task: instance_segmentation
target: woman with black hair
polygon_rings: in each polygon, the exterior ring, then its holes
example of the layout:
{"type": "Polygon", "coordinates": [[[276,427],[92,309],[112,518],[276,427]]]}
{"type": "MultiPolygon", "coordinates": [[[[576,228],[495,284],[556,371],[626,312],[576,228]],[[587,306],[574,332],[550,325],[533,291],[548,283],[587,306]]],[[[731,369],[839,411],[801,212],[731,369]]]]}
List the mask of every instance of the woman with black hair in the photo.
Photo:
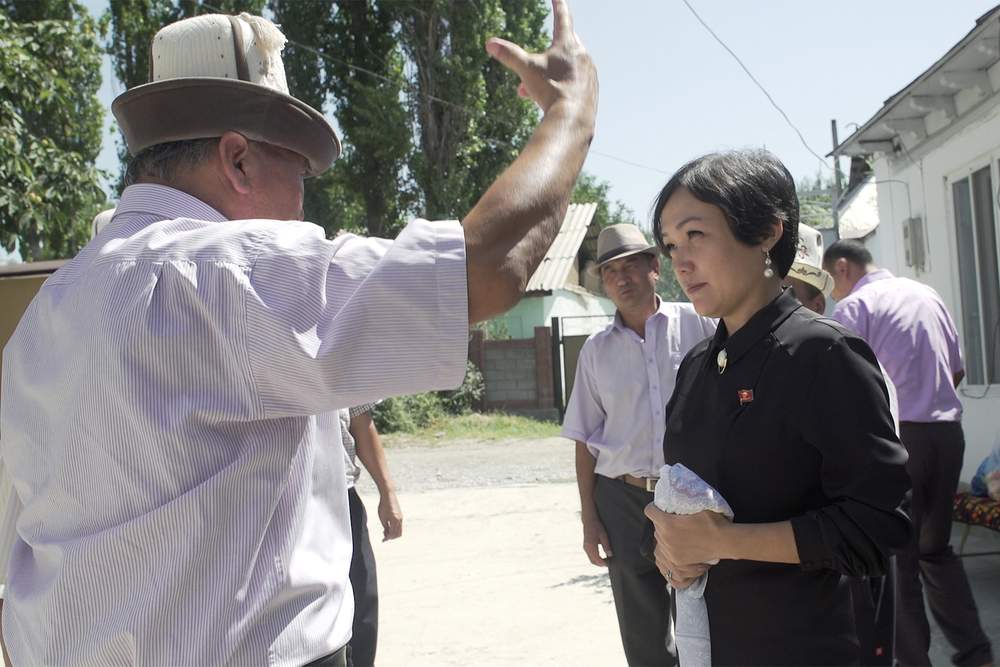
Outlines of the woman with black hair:
{"type": "Polygon", "coordinates": [[[646,508],[655,529],[657,566],[677,589],[691,584],[713,560],[706,590],[713,664],[820,665],[859,664],[859,652],[847,576],[875,576],[887,570],[889,550],[905,545],[910,531],[909,520],[898,508],[909,487],[905,452],[896,436],[884,381],[873,353],[862,339],[803,307],[781,284],[795,257],[799,209],[793,178],[777,158],[765,151],[738,151],[706,155],[683,166],[662,189],[654,207],[654,236],[699,315],[721,318],[717,333],[694,348],[680,365],[675,391],[668,404],[664,453],[667,464],[682,463],[719,491],[735,512],[733,523],[712,511],[682,517],[646,508]]]}

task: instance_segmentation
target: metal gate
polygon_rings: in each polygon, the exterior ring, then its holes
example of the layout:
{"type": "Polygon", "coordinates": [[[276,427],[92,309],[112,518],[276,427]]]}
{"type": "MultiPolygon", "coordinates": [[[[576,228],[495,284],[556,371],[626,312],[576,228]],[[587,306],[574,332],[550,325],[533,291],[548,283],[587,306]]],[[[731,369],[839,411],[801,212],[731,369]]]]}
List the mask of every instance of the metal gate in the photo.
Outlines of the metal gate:
{"type": "Polygon", "coordinates": [[[613,321],[613,315],[590,315],[580,316],[553,317],[551,320],[553,385],[555,405],[559,412],[560,422],[564,419],[565,408],[572,391],[580,352],[584,343],[591,335],[600,331],[613,321]]]}

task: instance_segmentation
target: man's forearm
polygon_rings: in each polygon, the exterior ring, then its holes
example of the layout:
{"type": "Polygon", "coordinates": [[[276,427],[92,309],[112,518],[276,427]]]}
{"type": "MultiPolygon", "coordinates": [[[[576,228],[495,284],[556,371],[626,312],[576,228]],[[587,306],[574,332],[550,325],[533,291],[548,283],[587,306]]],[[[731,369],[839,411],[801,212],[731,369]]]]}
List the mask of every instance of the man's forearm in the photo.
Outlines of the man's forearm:
{"type": "Polygon", "coordinates": [[[577,481],[581,504],[581,511],[584,518],[597,511],[594,499],[594,491],[596,480],[596,460],[583,442],[576,441],[576,453],[575,460],[577,481]]]}
{"type": "Polygon", "coordinates": [[[552,105],[520,155],[489,189],[463,221],[466,239],[470,322],[477,322],[501,313],[516,304],[530,277],[554,239],[563,220],[571,192],[583,163],[593,135],[594,121],[594,105],[571,101],[561,101],[552,105]]]}
{"type": "Polygon", "coordinates": [[[381,495],[384,495],[395,490],[389,471],[385,453],[370,413],[366,413],[351,418],[350,431],[355,440],[356,453],[362,464],[371,476],[381,495]]]}

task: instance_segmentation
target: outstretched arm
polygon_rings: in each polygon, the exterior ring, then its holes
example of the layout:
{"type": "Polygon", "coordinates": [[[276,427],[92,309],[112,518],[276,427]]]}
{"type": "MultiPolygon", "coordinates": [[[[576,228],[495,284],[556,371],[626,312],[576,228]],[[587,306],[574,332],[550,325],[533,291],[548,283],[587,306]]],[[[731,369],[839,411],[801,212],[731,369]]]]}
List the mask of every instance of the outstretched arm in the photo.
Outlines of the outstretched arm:
{"type": "Polygon", "coordinates": [[[543,118],[519,156],[497,179],[463,220],[466,243],[470,324],[502,313],[517,303],[530,277],[556,236],[568,205],[570,195],[593,137],[598,89],[596,70],[575,32],[565,0],[553,0],[554,27],[552,46],[542,54],[529,54],[516,45],[494,37],[486,45],[488,53],[521,78],[520,94],[531,98],[542,108],[543,118]]]}

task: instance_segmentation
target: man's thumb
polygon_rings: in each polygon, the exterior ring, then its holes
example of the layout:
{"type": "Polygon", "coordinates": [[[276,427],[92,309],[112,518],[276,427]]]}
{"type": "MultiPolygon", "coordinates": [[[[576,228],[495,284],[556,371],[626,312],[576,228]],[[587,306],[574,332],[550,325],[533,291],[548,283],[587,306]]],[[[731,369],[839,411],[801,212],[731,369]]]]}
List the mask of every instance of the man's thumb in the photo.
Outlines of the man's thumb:
{"type": "Polygon", "coordinates": [[[486,43],[486,51],[492,57],[519,76],[526,74],[529,66],[529,54],[516,44],[500,38],[490,38],[486,43]]]}

